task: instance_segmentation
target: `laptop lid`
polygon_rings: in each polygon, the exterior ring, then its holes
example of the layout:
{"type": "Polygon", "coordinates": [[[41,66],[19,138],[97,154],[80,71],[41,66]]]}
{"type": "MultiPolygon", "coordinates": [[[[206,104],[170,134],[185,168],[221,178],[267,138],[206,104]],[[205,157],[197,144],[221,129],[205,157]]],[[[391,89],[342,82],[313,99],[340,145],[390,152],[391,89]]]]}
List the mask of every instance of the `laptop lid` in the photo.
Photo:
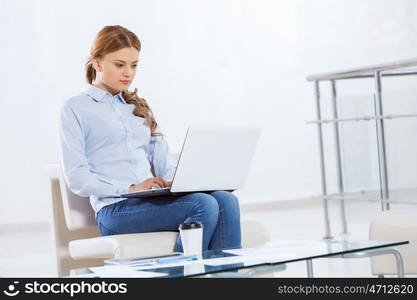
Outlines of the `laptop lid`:
{"type": "Polygon", "coordinates": [[[171,192],[184,192],[199,191],[222,190],[235,190],[243,187],[250,168],[251,164],[261,132],[261,128],[247,127],[222,127],[217,128],[189,127],[187,133],[180,156],[172,184],[171,188],[171,192]]]}

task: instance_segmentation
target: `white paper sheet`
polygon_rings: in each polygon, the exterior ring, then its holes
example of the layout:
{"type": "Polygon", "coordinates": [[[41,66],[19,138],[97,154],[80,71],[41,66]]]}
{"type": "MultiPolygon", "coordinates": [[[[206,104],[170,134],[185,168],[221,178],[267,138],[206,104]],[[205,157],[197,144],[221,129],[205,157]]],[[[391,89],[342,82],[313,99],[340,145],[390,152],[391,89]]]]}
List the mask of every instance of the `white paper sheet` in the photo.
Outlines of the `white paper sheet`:
{"type": "Polygon", "coordinates": [[[181,266],[186,266],[191,264],[193,262],[191,261],[177,261],[179,262],[167,263],[154,263],[147,265],[139,266],[138,264],[137,266],[133,265],[126,265],[130,268],[134,270],[145,270],[159,268],[165,268],[181,266]]]}
{"type": "Polygon", "coordinates": [[[326,252],[326,244],[320,241],[302,240],[282,240],[280,241],[272,241],[261,247],[235,249],[223,250],[224,253],[232,254],[237,256],[217,258],[204,260],[204,264],[214,266],[226,264],[244,263],[244,265],[252,265],[258,263],[276,263],[276,262],[289,260],[321,254],[326,252]]]}
{"type": "Polygon", "coordinates": [[[95,274],[100,277],[126,277],[145,278],[149,278],[160,277],[168,275],[167,273],[154,272],[144,271],[138,271],[123,265],[121,266],[112,265],[110,266],[92,267],[88,268],[95,274]]]}
{"type": "Polygon", "coordinates": [[[313,252],[326,250],[326,244],[322,242],[318,241],[304,240],[283,240],[279,241],[273,241],[267,242],[264,246],[260,247],[248,248],[235,249],[225,250],[223,252],[232,254],[237,255],[247,255],[263,253],[274,253],[286,251],[290,252],[302,250],[303,252],[306,250],[315,251],[313,252]]]}
{"type": "Polygon", "coordinates": [[[215,266],[230,264],[234,264],[243,263],[244,265],[248,265],[248,264],[252,265],[257,263],[261,263],[265,262],[263,258],[258,257],[254,256],[244,256],[246,257],[238,256],[232,256],[228,257],[224,257],[207,259],[203,260],[204,265],[215,266]]]}

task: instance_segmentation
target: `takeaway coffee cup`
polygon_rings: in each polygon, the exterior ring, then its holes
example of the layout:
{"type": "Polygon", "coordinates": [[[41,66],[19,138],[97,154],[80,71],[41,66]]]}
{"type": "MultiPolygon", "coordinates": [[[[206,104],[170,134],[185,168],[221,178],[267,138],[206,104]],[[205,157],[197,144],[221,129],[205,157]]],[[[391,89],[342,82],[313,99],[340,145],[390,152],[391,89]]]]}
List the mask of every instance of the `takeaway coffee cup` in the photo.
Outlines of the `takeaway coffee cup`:
{"type": "Polygon", "coordinates": [[[184,255],[202,255],[202,247],[203,225],[201,222],[190,222],[188,223],[183,223],[179,225],[180,236],[183,248],[184,255]]]}

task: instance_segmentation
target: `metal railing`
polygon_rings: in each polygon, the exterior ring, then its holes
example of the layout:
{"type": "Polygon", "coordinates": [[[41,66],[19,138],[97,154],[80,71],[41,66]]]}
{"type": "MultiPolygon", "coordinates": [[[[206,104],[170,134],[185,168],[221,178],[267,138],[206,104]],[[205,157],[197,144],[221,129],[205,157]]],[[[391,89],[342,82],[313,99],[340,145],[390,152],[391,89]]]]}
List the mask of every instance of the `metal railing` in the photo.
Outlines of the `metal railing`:
{"type": "MultiPolygon", "coordinates": [[[[387,77],[417,75],[417,58],[405,60],[338,71],[326,73],[315,74],[307,76],[306,80],[314,82],[317,120],[306,122],[317,126],[320,162],[321,181],[325,222],[325,239],[332,239],[329,215],[327,191],[323,135],[322,125],[328,123],[333,123],[335,134],[335,142],[336,168],[338,187],[338,192],[342,197],[344,193],[340,138],[340,122],[359,121],[375,121],[377,138],[377,151],[379,168],[380,190],[380,201],[382,210],[390,210],[389,186],[386,153],[386,146],[384,124],[385,120],[399,118],[416,117],[416,114],[392,115],[384,115],[383,111],[382,90],[382,78],[387,77]],[[363,79],[369,78],[374,80],[374,101],[375,111],[373,116],[364,116],[356,118],[338,118],[338,107],[336,81],[340,80],[357,79],[363,79]],[[321,115],[320,96],[320,81],[329,81],[331,89],[332,109],[332,119],[322,119],[321,115]]],[[[345,205],[345,198],[340,197],[340,207],[342,223],[342,234],[348,234],[345,205]]]]}
{"type": "Polygon", "coordinates": [[[307,81],[326,81],[348,79],[371,78],[375,77],[375,73],[379,72],[383,74],[382,76],[396,76],[413,75],[417,74],[417,58],[405,60],[394,62],[367,66],[326,73],[313,74],[306,77],[307,81]],[[399,69],[404,69],[402,71],[399,69]]]}

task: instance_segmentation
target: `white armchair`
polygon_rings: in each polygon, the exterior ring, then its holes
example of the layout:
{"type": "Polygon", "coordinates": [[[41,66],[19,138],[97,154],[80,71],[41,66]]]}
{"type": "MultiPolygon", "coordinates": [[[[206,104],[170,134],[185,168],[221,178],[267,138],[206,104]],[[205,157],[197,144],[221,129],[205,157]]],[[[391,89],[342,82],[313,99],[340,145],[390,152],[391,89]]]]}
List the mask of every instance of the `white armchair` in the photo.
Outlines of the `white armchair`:
{"type": "MultiPolygon", "coordinates": [[[[102,265],[105,258],[123,258],[164,254],[173,252],[178,233],[170,231],[113,235],[101,237],[95,222],[94,212],[90,205],[89,199],[80,197],[72,193],[68,188],[65,182],[61,165],[57,164],[49,164],[47,168],[49,176],[52,198],[51,232],[56,259],[57,275],[62,276],[69,275],[71,269],[102,265]]],[[[244,247],[252,247],[264,245],[270,238],[268,231],[257,221],[242,221],[242,243],[244,247]]]]}
{"type": "MultiPolygon", "coordinates": [[[[417,274],[417,259],[416,255],[417,247],[417,212],[412,210],[407,211],[395,210],[391,210],[383,212],[373,220],[370,225],[369,240],[390,241],[408,240],[410,244],[396,248],[400,253],[402,257],[404,265],[404,274],[417,274]]],[[[392,275],[397,273],[396,261],[392,255],[382,255],[371,258],[372,268],[372,273],[381,277],[385,275],[392,275]]]]}

